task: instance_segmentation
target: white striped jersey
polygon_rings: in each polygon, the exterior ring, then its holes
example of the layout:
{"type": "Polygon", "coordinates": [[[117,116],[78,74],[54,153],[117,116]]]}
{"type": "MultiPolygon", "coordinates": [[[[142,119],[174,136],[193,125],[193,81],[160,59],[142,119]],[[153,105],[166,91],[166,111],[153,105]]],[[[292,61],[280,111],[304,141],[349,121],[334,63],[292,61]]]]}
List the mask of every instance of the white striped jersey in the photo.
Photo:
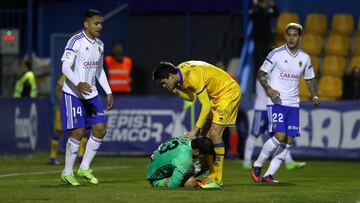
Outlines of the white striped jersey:
{"type": "Polygon", "coordinates": [[[88,95],[84,95],[80,93],[76,87],[70,80],[66,79],[63,87],[63,91],[67,93],[71,94],[81,99],[90,99],[98,95],[98,92],[96,86],[96,74],[100,75],[103,68],[103,59],[104,45],[102,41],[97,38],[95,40],[90,38],[89,39],[83,31],[70,38],[65,48],[65,50],[61,60],[62,62],[66,61],[72,63],[72,69],[78,78],[80,82],[85,82],[91,85],[92,92],[88,95]]]}
{"type": "Polygon", "coordinates": [[[299,83],[300,77],[304,76],[304,79],[311,79],[315,77],[314,71],[311,62],[309,55],[299,48],[296,53],[292,54],[286,45],[283,46],[276,48],[268,54],[262,66],[261,65],[261,70],[267,73],[270,77],[268,80],[269,84],[272,88],[280,93],[280,99],[277,101],[272,101],[268,97],[268,105],[276,104],[280,104],[286,106],[299,107],[299,83]]]}

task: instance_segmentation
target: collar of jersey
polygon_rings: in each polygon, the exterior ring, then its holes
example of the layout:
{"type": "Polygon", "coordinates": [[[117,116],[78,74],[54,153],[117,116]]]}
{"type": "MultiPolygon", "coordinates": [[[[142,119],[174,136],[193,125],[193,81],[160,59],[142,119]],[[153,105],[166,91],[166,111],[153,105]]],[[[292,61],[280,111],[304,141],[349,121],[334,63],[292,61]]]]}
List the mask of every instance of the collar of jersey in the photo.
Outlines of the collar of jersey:
{"type": "Polygon", "coordinates": [[[177,68],[177,70],[179,74],[180,81],[180,85],[183,85],[183,76],[179,68],[177,68]]]}
{"type": "Polygon", "coordinates": [[[96,40],[96,39],[93,40],[86,35],[84,31],[83,32],[83,33],[85,37],[90,43],[94,44],[96,40]]]}
{"type": "Polygon", "coordinates": [[[285,44],[285,48],[287,52],[290,56],[294,58],[298,55],[299,51],[299,48],[298,48],[296,53],[294,54],[291,53],[287,45],[288,44],[285,44]]]}

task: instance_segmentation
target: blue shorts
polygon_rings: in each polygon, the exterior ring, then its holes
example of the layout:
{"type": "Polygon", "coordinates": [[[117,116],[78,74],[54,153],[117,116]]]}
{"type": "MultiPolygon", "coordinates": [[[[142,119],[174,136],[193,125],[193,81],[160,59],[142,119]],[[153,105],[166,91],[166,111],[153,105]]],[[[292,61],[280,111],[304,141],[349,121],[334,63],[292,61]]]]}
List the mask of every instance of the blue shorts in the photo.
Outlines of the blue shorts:
{"type": "Polygon", "coordinates": [[[268,105],[267,107],[267,111],[269,119],[269,132],[282,132],[286,133],[286,135],[294,137],[300,136],[299,121],[299,107],[293,107],[278,105],[268,105]]]}
{"type": "Polygon", "coordinates": [[[62,130],[69,130],[79,128],[89,128],[93,125],[97,123],[106,123],[106,118],[104,114],[104,109],[102,104],[98,96],[91,99],[86,100],[82,100],[70,94],[66,93],[62,90],[61,105],[61,112],[62,130]]]}
{"type": "Polygon", "coordinates": [[[267,111],[265,110],[263,111],[259,110],[255,110],[254,116],[251,133],[255,136],[257,137],[262,134],[266,134],[267,130],[268,130],[268,126],[269,122],[268,120],[267,111]]]}

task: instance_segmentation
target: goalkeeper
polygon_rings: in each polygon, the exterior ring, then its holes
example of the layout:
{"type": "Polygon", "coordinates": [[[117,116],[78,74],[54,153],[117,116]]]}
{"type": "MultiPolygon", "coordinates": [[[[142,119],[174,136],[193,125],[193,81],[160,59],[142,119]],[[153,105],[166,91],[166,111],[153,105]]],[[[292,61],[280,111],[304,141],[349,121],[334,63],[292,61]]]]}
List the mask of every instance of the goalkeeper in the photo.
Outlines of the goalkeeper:
{"type": "Polygon", "coordinates": [[[177,187],[198,188],[199,184],[195,178],[195,172],[193,162],[193,158],[200,158],[205,157],[210,154],[214,153],[212,141],[208,138],[204,137],[200,137],[195,139],[190,140],[186,140],[179,138],[172,139],[161,144],[154,152],[151,156],[151,162],[148,168],[147,173],[147,179],[153,187],[168,187],[172,188],[177,187]]]}

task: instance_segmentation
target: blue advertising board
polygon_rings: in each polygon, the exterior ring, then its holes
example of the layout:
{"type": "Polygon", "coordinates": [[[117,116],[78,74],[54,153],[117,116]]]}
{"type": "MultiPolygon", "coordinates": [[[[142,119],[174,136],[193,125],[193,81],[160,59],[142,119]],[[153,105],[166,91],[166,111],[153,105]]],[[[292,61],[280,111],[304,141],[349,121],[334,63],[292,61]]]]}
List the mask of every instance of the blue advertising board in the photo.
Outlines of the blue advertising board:
{"type": "Polygon", "coordinates": [[[27,154],[36,150],[43,151],[47,149],[49,145],[49,141],[51,137],[51,130],[50,125],[51,121],[50,104],[48,99],[33,99],[23,98],[19,99],[7,98],[0,98],[0,130],[1,134],[0,139],[0,154],[27,154]]]}
{"type": "MultiPolygon", "coordinates": [[[[167,96],[161,97],[118,96],[114,98],[114,108],[106,113],[107,117],[107,132],[99,151],[105,154],[149,154],[157,148],[159,144],[171,138],[180,136],[190,129],[190,111],[183,109],[183,101],[176,97],[167,96]]],[[[300,116],[301,137],[297,138],[292,151],[293,156],[327,159],[339,158],[360,159],[360,102],[354,101],[340,101],[336,102],[322,102],[318,108],[309,103],[301,103],[300,116]]],[[[47,151],[53,129],[50,104],[48,99],[24,99],[0,98],[0,154],[26,154],[35,151],[47,151]]],[[[251,127],[254,113],[253,102],[241,103],[241,109],[246,112],[251,127]]],[[[257,140],[257,150],[258,152],[263,142],[261,138],[257,140]]],[[[201,108],[197,104],[197,114],[201,108]]],[[[63,136],[65,142],[67,136],[63,136]]]]}

